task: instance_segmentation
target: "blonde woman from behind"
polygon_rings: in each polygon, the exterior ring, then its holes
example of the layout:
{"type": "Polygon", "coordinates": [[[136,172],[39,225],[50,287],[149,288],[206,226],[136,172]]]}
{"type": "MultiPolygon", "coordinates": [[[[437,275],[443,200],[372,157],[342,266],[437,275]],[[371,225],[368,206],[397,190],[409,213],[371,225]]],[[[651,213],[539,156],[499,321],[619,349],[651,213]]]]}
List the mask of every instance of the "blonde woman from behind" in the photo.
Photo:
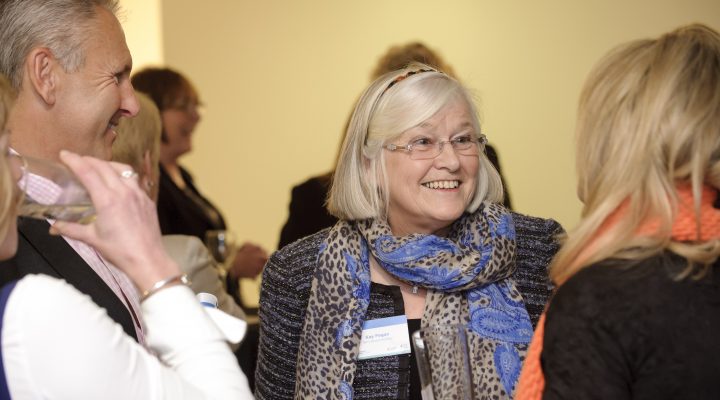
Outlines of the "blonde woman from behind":
{"type": "MultiPolygon", "coordinates": [[[[541,364],[530,356],[521,380],[520,398],[526,399],[533,369],[541,365],[545,380],[543,399],[634,399],[719,398],[720,322],[720,212],[714,206],[720,184],[720,34],[704,25],[690,25],[666,34],[657,39],[633,41],[614,50],[599,62],[586,82],[580,98],[577,127],[578,194],[585,203],[580,224],[570,235],[551,266],[551,277],[560,286],[546,314],[544,338],[535,337],[532,347],[542,345],[541,364]]],[[[542,384],[535,386],[535,397],[539,397],[542,384]]]]}

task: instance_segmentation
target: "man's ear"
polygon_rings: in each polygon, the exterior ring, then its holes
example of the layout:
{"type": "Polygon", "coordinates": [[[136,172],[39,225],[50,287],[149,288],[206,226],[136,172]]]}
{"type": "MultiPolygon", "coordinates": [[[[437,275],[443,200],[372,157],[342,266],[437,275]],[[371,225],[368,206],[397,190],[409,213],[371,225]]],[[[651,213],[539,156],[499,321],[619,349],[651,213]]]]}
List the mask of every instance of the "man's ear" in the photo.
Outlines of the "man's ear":
{"type": "Polygon", "coordinates": [[[32,49],[26,58],[25,69],[25,78],[32,87],[35,92],[47,105],[53,105],[56,99],[57,79],[57,68],[62,68],[58,61],[49,49],[44,47],[40,47],[32,49]]]}
{"type": "Polygon", "coordinates": [[[143,155],[142,165],[143,171],[142,170],[143,175],[148,177],[148,179],[152,180],[153,178],[153,164],[151,158],[150,150],[146,150],[143,155]]]}
{"type": "Polygon", "coordinates": [[[153,164],[151,155],[150,150],[146,150],[143,155],[143,159],[142,166],[144,171],[145,186],[144,186],[148,194],[153,201],[157,202],[158,197],[159,185],[158,179],[159,179],[159,164],[153,164]]]}

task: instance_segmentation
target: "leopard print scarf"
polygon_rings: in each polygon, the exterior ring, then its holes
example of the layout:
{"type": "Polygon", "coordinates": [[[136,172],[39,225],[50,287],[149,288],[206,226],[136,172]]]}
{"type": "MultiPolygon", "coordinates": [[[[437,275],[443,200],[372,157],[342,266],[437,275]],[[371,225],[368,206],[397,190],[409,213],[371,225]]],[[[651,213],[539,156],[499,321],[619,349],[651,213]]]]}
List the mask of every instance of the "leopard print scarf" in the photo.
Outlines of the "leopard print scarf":
{"type": "MultiPolygon", "coordinates": [[[[511,276],[515,269],[515,232],[511,216],[501,205],[486,204],[473,214],[466,214],[453,224],[448,237],[420,234],[398,237],[393,236],[387,224],[378,220],[340,221],[332,228],[318,255],[318,264],[312,282],[311,293],[300,342],[296,374],[295,399],[353,399],[352,385],[356,367],[362,328],[370,297],[369,257],[373,256],[384,269],[403,282],[428,289],[422,327],[438,324],[467,324],[474,334],[470,341],[471,364],[476,365],[473,381],[475,391],[482,394],[482,398],[510,398],[532,333],[532,326],[521,296],[511,276]]],[[[449,372],[438,371],[443,377],[454,381],[459,377],[446,376],[449,372]]]]}

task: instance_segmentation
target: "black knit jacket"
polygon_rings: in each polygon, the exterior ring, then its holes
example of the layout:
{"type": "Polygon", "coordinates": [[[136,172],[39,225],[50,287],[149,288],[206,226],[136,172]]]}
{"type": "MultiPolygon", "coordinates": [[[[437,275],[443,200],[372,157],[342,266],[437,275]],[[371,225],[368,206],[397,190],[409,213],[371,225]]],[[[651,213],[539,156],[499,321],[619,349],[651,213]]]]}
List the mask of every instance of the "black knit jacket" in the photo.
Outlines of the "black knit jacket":
{"type": "MultiPolygon", "coordinates": [[[[275,252],[264,269],[260,299],[260,336],[255,395],[257,399],[293,399],[298,348],[320,245],[327,237],[329,230],[324,230],[299,240],[275,252]]],[[[562,228],[556,221],[512,213],[516,231],[517,249],[517,268],[513,276],[534,326],[542,312],[552,290],[546,268],[558,249],[557,235],[564,233],[562,228]]],[[[407,355],[375,358],[358,362],[353,386],[355,399],[396,399],[407,398],[406,389],[401,391],[401,377],[399,371],[407,362],[407,355]]],[[[371,290],[370,304],[367,313],[368,320],[396,315],[396,296],[386,291],[371,290]]]]}

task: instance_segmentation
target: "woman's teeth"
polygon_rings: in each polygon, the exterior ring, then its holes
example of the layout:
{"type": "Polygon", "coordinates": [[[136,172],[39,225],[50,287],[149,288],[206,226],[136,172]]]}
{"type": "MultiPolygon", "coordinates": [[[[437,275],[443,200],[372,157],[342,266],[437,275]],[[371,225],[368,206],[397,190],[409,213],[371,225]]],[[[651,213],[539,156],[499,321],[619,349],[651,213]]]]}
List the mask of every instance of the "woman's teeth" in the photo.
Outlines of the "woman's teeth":
{"type": "Polygon", "coordinates": [[[435,181],[424,183],[423,182],[423,186],[433,189],[453,189],[458,187],[459,185],[459,181],[455,180],[445,180],[443,181],[435,181]]]}

